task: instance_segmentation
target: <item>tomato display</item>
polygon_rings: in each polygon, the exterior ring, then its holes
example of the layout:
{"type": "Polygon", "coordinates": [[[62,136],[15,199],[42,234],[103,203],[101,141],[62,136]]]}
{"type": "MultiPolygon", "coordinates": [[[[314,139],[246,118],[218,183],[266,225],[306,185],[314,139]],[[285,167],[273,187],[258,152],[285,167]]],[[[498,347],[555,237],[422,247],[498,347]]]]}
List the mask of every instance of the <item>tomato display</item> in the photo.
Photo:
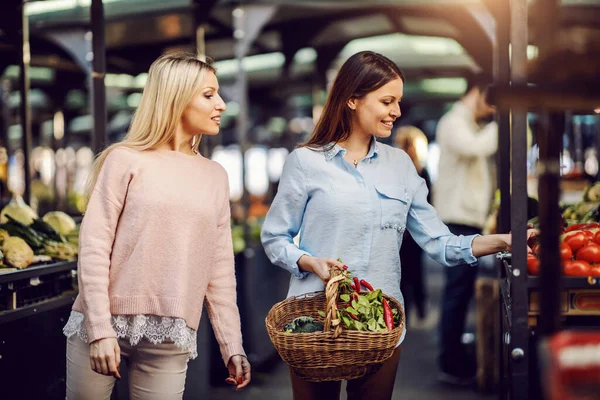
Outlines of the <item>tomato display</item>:
{"type": "MultiPolygon", "coordinates": [[[[569,228],[566,233],[561,236],[561,241],[559,249],[563,275],[575,277],[600,277],[600,223],[590,223],[580,224],[569,228]]],[[[532,248],[531,252],[527,257],[527,267],[529,275],[540,275],[540,262],[539,258],[541,248],[540,243],[536,241],[535,243],[528,243],[532,248]]]]}
{"type": "Polygon", "coordinates": [[[564,240],[564,244],[565,242],[571,248],[573,252],[576,252],[586,244],[589,240],[588,236],[582,232],[578,232],[566,236],[564,240]]]}
{"type": "Polygon", "coordinates": [[[560,246],[560,256],[561,260],[566,261],[570,261],[573,257],[573,252],[570,246],[565,243],[561,243],[560,246]]]}
{"type": "Polygon", "coordinates": [[[538,275],[540,270],[540,262],[538,258],[534,255],[530,254],[528,254],[527,260],[527,264],[528,274],[531,275],[538,275]]]}
{"type": "Polygon", "coordinates": [[[589,263],[600,263],[600,245],[592,242],[586,245],[580,249],[576,252],[576,259],[586,261],[589,263]]]}
{"type": "Polygon", "coordinates": [[[597,233],[595,234],[593,239],[594,243],[599,244],[600,244],[600,231],[597,231],[599,232],[595,232],[597,233]]]}
{"type": "Polygon", "coordinates": [[[590,275],[591,270],[591,266],[588,262],[579,260],[569,261],[565,262],[564,267],[564,274],[567,276],[573,276],[586,277],[590,275]]]}

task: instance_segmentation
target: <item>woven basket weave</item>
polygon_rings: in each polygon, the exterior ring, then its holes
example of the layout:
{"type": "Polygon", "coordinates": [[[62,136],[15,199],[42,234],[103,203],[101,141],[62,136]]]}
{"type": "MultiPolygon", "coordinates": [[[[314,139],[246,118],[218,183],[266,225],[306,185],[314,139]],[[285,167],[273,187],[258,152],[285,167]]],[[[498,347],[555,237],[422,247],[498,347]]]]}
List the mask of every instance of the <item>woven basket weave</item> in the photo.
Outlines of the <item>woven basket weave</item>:
{"type": "Polygon", "coordinates": [[[392,309],[397,309],[400,314],[400,324],[391,331],[383,332],[367,332],[342,329],[341,322],[331,330],[333,318],[336,314],[337,289],[342,276],[330,279],[325,292],[316,292],[289,298],[274,305],[266,317],[266,327],[271,340],[284,362],[288,364],[295,374],[310,382],[335,381],[356,379],[377,371],[386,360],[391,357],[400,338],[404,327],[404,315],[403,308],[397,300],[384,294],[392,309]],[[325,324],[324,332],[285,334],[284,327],[298,316],[311,317],[325,324]],[[327,315],[325,319],[318,314],[318,310],[325,310],[327,315]]]}

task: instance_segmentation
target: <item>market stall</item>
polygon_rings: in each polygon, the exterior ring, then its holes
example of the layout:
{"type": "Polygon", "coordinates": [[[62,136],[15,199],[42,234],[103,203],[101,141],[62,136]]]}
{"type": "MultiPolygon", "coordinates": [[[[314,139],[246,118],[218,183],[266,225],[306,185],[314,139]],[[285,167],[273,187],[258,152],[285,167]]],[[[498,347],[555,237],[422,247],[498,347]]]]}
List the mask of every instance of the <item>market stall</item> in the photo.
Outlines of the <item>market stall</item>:
{"type": "Polygon", "coordinates": [[[530,15],[536,15],[536,21],[529,20],[532,30],[528,32],[527,20],[521,20],[522,12],[528,8],[519,2],[511,2],[513,10],[511,21],[512,39],[512,85],[500,83],[494,90],[495,103],[503,110],[512,110],[512,134],[508,147],[502,147],[500,157],[512,161],[512,169],[504,168],[501,189],[512,194],[510,226],[513,233],[513,254],[501,256],[499,262],[500,279],[501,349],[501,399],[554,399],[557,393],[563,393],[563,399],[587,398],[588,390],[598,386],[597,375],[587,374],[598,361],[595,355],[580,370],[582,385],[578,394],[547,379],[562,376],[562,365],[547,365],[565,347],[547,344],[560,337],[560,331],[572,331],[571,335],[592,346],[597,344],[597,336],[582,335],[579,330],[584,329],[598,332],[600,325],[600,276],[595,265],[598,260],[591,253],[597,244],[593,241],[598,220],[596,191],[598,186],[591,186],[576,199],[577,204],[565,205],[560,210],[562,165],[561,160],[564,126],[571,123],[572,113],[587,113],[593,116],[600,103],[600,85],[596,74],[598,63],[597,53],[600,35],[597,29],[591,28],[592,15],[598,17],[599,7],[588,2],[566,5],[553,1],[537,1],[530,7],[530,15]],[[541,232],[539,243],[529,242],[535,255],[526,255],[525,232],[527,224],[527,165],[525,125],[526,111],[538,113],[540,122],[537,138],[539,145],[539,158],[536,162],[539,199],[539,216],[537,225],[541,232]],[[539,46],[539,56],[535,63],[528,65],[519,48],[528,37],[539,46]],[[573,52],[573,40],[586,44],[573,52]],[[548,376],[542,375],[539,370],[552,371],[548,376]],[[557,40],[558,34],[567,40],[557,40]],[[583,222],[591,225],[576,225],[583,222]]]}

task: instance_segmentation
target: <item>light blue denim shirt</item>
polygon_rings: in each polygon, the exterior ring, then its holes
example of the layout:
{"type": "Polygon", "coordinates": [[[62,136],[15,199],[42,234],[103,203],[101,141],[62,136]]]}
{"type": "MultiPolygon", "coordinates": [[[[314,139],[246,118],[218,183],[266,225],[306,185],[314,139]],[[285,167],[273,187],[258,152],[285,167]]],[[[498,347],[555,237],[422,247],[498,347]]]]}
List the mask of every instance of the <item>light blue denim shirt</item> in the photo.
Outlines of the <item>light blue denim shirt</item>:
{"type": "Polygon", "coordinates": [[[373,140],[367,156],[360,161],[357,168],[344,159],[345,149],[336,144],[328,150],[329,145],[320,150],[299,147],[289,155],[283,169],[278,191],[264,222],[261,237],[267,256],[275,264],[292,273],[288,296],[324,290],[324,285],[317,275],[300,271],[296,261],[304,254],[322,258],[341,258],[354,275],[369,282],[374,287],[404,303],[400,289],[401,269],[399,253],[404,231],[408,228],[415,241],[434,259],[443,265],[450,266],[466,263],[474,265],[478,262],[470,247],[475,236],[454,236],[438,216],[436,210],[426,201],[428,191],[425,182],[418,174],[409,156],[403,151],[373,140]],[[298,247],[292,240],[300,232],[298,247]]]}

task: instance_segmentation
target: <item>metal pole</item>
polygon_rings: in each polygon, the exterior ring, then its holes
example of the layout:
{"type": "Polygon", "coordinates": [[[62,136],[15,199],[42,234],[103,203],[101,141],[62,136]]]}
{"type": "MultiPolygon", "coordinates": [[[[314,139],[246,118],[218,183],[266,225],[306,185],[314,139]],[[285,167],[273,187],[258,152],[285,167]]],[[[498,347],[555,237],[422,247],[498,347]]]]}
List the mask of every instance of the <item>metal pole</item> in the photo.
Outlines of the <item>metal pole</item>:
{"type": "MultiPolygon", "coordinates": [[[[528,196],[527,189],[527,109],[523,107],[512,108],[511,162],[511,207],[512,257],[513,274],[512,278],[512,313],[513,319],[511,327],[511,354],[513,385],[512,389],[515,399],[529,399],[529,388],[531,381],[529,377],[529,366],[531,350],[529,346],[527,250],[526,241],[528,196]]],[[[512,86],[527,85],[527,80],[528,10],[527,0],[510,0],[511,71],[510,69],[511,81],[512,86]]]]}
{"type": "Polygon", "coordinates": [[[199,25],[196,29],[196,51],[198,55],[206,56],[205,34],[205,27],[201,25],[199,25]]]}
{"type": "MultiPolygon", "coordinates": [[[[599,161],[600,159],[600,152],[598,151],[600,148],[600,113],[598,113],[595,117],[596,138],[596,156],[599,161]]],[[[599,181],[600,179],[600,171],[597,171],[595,175],[595,181],[599,181]]]]}
{"type": "MultiPolygon", "coordinates": [[[[510,132],[510,118],[508,110],[500,110],[497,114],[496,119],[498,126],[498,130],[499,142],[497,155],[498,175],[498,181],[501,197],[501,202],[499,212],[499,220],[498,233],[508,233],[511,229],[510,222],[511,201],[510,194],[510,159],[509,157],[511,145],[510,132]]],[[[508,85],[510,78],[509,43],[510,39],[510,14],[508,0],[495,3],[496,31],[496,40],[494,48],[494,81],[497,86],[501,86],[508,85]]]]}
{"type": "Polygon", "coordinates": [[[28,18],[24,11],[24,2],[19,1],[17,4],[16,13],[20,24],[18,28],[18,41],[17,45],[20,71],[19,79],[20,101],[20,122],[22,134],[21,139],[21,146],[23,153],[23,164],[25,186],[23,196],[26,203],[30,204],[31,200],[31,169],[30,162],[32,135],[31,134],[31,111],[29,103],[30,79],[30,61],[31,57],[29,39],[29,27],[28,18]]]}
{"type": "MultiPolygon", "coordinates": [[[[560,329],[560,296],[562,289],[561,263],[559,249],[559,239],[560,231],[559,220],[561,216],[559,207],[560,191],[560,157],[565,116],[564,111],[550,113],[545,111],[542,117],[540,143],[540,154],[538,168],[539,183],[538,187],[540,204],[539,213],[541,235],[540,239],[541,247],[541,253],[540,262],[542,266],[540,274],[540,323],[539,332],[542,337],[548,337],[560,329]]],[[[556,0],[545,0],[546,5],[540,9],[544,16],[540,38],[540,54],[547,54],[554,45],[558,29],[560,1],[556,0]]]]}
{"type": "Polygon", "coordinates": [[[540,204],[539,213],[541,235],[540,240],[541,244],[540,301],[541,305],[540,312],[540,321],[539,332],[542,337],[548,337],[560,329],[560,295],[562,282],[561,273],[561,264],[559,250],[559,220],[560,216],[559,203],[559,194],[560,172],[559,156],[563,141],[558,140],[562,135],[561,115],[544,113],[541,120],[540,153],[538,168],[539,183],[538,187],[540,204]]]}
{"type": "MultiPolygon", "coordinates": [[[[247,137],[249,113],[248,108],[248,89],[247,74],[243,67],[243,60],[247,52],[248,46],[245,39],[246,32],[245,27],[246,17],[244,8],[238,7],[232,11],[233,18],[234,36],[236,40],[234,50],[238,68],[237,74],[235,94],[236,94],[239,106],[239,113],[236,120],[237,126],[237,139],[241,150],[242,168],[242,179],[243,189],[242,204],[244,207],[244,219],[247,215],[249,204],[249,194],[247,190],[246,180],[247,172],[245,163],[246,159],[246,152],[249,148],[247,137]]],[[[247,241],[249,236],[247,233],[247,225],[244,220],[244,237],[247,241]]]]}
{"type": "MultiPolygon", "coordinates": [[[[206,61],[206,57],[205,28],[203,25],[197,25],[196,30],[196,54],[204,61],[206,61]]],[[[201,140],[199,148],[199,152],[208,158],[210,158],[212,154],[212,149],[208,142],[212,142],[212,137],[205,135],[201,140]]],[[[202,23],[196,18],[196,24],[202,23]]],[[[198,15],[198,13],[195,14],[198,15]]]]}
{"type": "MultiPolygon", "coordinates": [[[[2,81],[0,79],[0,119],[2,122],[0,126],[0,149],[3,147],[7,158],[9,149],[8,142],[9,113],[8,104],[8,94],[10,91],[10,83],[8,80],[2,81]]],[[[4,161],[4,165],[0,164],[0,168],[6,168],[4,178],[0,182],[0,205],[4,205],[4,203],[10,199],[10,194],[7,189],[8,187],[8,158],[4,161]]]]}
{"type": "MultiPolygon", "coordinates": [[[[249,128],[248,93],[248,85],[246,72],[243,68],[243,59],[249,51],[253,42],[257,39],[261,31],[264,27],[271,19],[277,10],[277,6],[269,5],[256,5],[258,6],[237,7],[232,11],[233,18],[234,36],[236,40],[234,51],[238,66],[238,73],[234,92],[238,99],[240,109],[237,120],[238,142],[240,146],[242,154],[242,180],[244,187],[242,202],[246,214],[249,208],[249,194],[246,187],[246,177],[247,173],[245,163],[245,154],[249,147],[249,143],[247,135],[249,128]]],[[[248,233],[247,224],[244,222],[244,236],[248,243],[248,233]]]]}
{"type": "Polygon", "coordinates": [[[104,79],[106,71],[105,48],[105,24],[102,0],[92,0],[90,12],[91,12],[92,50],[92,68],[90,80],[90,95],[92,107],[93,125],[93,130],[91,138],[91,148],[94,153],[98,152],[106,145],[108,140],[106,128],[107,124],[106,97],[106,91],[104,79]]]}

